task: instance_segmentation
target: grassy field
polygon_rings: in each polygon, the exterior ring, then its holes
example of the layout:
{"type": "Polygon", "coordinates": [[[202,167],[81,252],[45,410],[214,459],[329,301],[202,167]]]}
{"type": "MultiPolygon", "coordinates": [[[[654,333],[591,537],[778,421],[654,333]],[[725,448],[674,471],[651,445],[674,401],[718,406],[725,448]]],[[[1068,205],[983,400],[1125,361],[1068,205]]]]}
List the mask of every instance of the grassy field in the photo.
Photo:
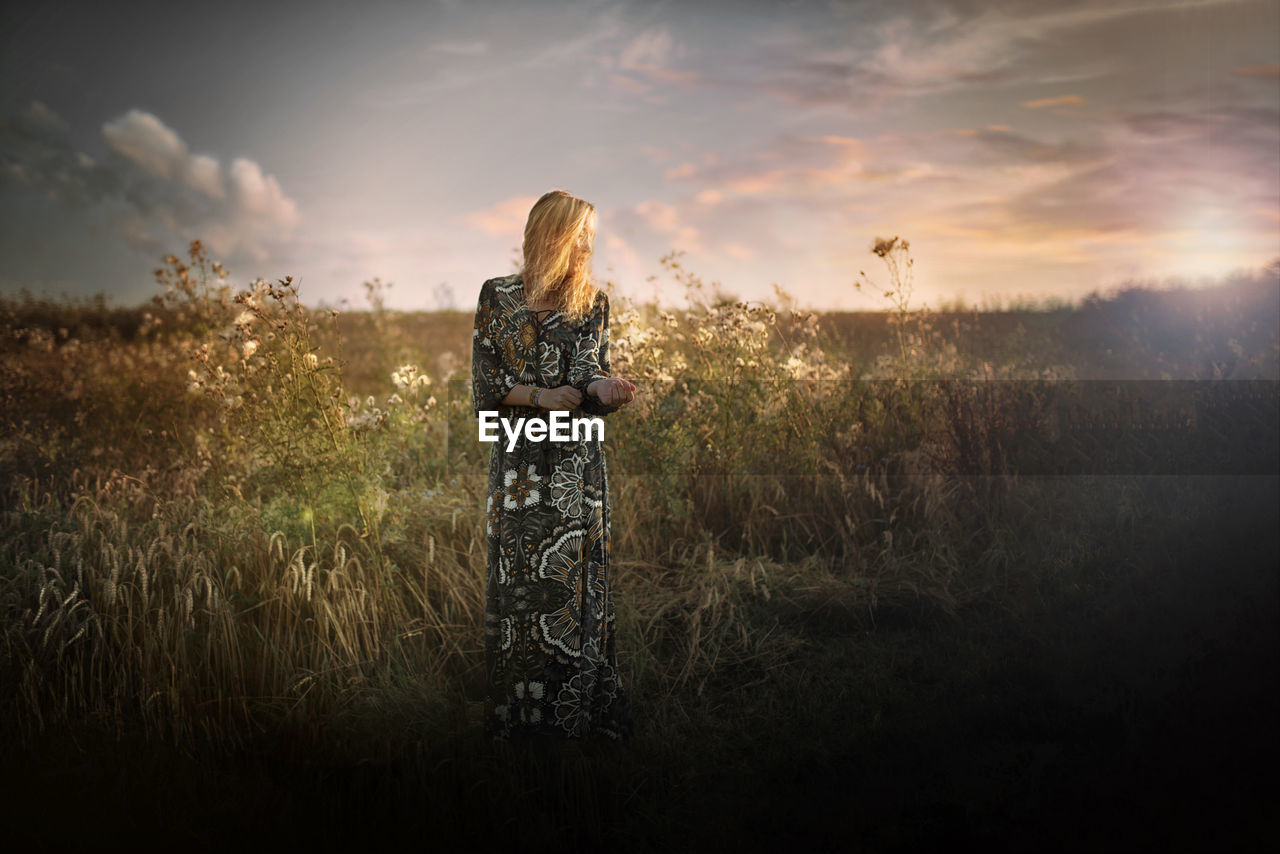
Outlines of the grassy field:
{"type": "Polygon", "coordinates": [[[1131,289],[1080,303],[982,312],[911,307],[908,245],[894,238],[875,247],[887,270],[889,311],[811,315],[781,293],[768,305],[724,297],[668,255],[661,263],[691,297],[683,312],[613,301],[613,368],[642,389],[636,404],[608,422],[619,661],[640,724],[635,740],[522,750],[481,738],[485,446],[475,442],[468,387],[471,312],[402,313],[386,310],[372,285],[368,312],[307,308],[290,281],[234,286],[198,244],[157,271],[157,300],[133,309],[25,298],[0,303],[2,414],[0,560],[3,799],[19,842],[85,847],[153,841],[208,849],[253,841],[305,845],[381,839],[444,847],[556,850],[916,850],[971,843],[1002,850],[1247,850],[1276,842],[1280,632],[1280,484],[1274,454],[1280,323],[1280,266],[1198,290],[1131,289]],[[1106,424],[1067,435],[1042,390],[1115,380],[1185,380],[1198,389],[1250,381],[1254,396],[1217,415],[1197,403],[1197,429],[1106,424]]]}

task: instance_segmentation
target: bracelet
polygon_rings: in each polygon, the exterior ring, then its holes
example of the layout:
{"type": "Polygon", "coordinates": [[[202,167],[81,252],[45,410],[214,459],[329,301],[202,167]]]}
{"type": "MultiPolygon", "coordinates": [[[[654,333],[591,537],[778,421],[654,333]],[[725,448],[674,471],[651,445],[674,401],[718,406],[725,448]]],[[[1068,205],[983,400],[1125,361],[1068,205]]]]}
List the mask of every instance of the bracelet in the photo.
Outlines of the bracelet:
{"type": "Polygon", "coordinates": [[[538,400],[540,394],[543,389],[539,387],[535,387],[531,395],[530,400],[531,406],[535,407],[539,407],[538,400]]]}

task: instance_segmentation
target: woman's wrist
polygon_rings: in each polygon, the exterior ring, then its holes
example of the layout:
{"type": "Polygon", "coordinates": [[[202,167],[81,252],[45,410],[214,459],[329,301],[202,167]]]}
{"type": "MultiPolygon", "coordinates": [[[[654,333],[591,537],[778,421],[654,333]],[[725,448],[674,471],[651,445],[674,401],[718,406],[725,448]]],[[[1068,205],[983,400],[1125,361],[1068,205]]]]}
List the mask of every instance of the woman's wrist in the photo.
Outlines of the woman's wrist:
{"type": "Polygon", "coordinates": [[[530,394],[530,405],[536,408],[540,408],[538,403],[539,397],[543,389],[539,387],[533,387],[530,394]]]}

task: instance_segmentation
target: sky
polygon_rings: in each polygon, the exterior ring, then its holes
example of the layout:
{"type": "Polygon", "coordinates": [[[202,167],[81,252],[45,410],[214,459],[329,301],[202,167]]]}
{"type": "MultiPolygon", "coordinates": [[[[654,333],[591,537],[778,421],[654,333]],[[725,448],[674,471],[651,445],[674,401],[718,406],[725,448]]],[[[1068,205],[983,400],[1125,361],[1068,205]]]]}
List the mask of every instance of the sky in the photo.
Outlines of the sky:
{"type": "Polygon", "coordinates": [[[618,294],[680,306],[684,291],[660,263],[673,250],[685,269],[743,299],[770,299],[778,284],[808,309],[884,309],[888,272],[869,249],[876,237],[909,239],[914,263],[913,305],[1077,297],[1135,282],[1201,282],[1280,258],[1280,4],[1271,0],[1006,0],[773,0],[719,2],[628,0],[239,3],[42,3],[5,3],[0,22],[0,292],[79,298],[103,292],[116,305],[137,305],[161,291],[151,272],[198,237],[230,270],[233,285],[293,275],[308,304],[365,307],[365,280],[391,282],[385,304],[397,309],[473,308],[482,281],[513,272],[529,207],[546,191],[560,188],[595,204],[599,220],[593,271],[618,294]],[[854,288],[862,270],[875,286],[854,288]]]}

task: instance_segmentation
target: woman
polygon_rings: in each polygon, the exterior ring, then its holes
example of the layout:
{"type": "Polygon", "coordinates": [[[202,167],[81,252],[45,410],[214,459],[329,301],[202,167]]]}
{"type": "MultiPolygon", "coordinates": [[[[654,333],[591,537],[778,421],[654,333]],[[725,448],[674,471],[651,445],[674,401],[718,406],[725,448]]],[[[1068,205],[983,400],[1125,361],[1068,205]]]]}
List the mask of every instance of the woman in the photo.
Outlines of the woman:
{"type": "MultiPolygon", "coordinates": [[[[485,733],[496,738],[539,734],[581,738],[598,733],[618,741],[630,735],[632,723],[616,660],[609,540],[608,482],[603,447],[598,435],[576,441],[531,441],[522,430],[510,451],[505,433],[492,446],[488,479],[485,662],[488,695],[485,708],[485,733]]],[[[520,273],[488,280],[481,287],[473,334],[473,396],[476,413],[495,410],[513,426],[521,417],[547,420],[546,411],[568,411],[571,417],[607,415],[634,399],[635,385],[610,375],[607,295],[593,284],[590,268],[597,218],[592,204],[557,189],[540,197],[529,213],[523,240],[524,265],[520,273]]]]}

